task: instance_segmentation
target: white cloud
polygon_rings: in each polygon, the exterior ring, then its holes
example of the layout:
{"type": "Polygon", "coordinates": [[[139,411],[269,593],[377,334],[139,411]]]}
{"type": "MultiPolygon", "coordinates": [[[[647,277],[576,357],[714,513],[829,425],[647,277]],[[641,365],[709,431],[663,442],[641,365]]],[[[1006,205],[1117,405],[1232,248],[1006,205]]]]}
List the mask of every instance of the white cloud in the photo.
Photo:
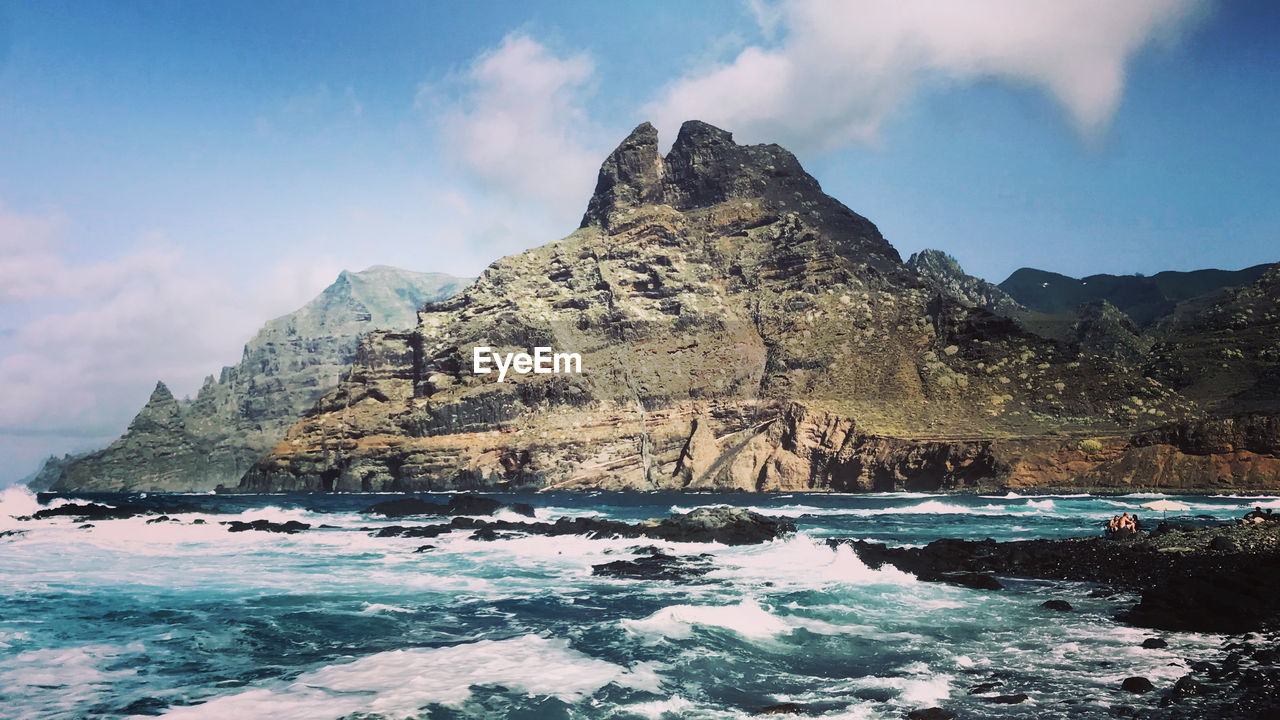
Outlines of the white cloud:
{"type": "Polygon", "coordinates": [[[1088,139],[1104,132],[1122,97],[1128,61],[1144,46],[1183,27],[1202,5],[1198,0],[978,0],[960,3],[925,0],[754,0],[749,4],[766,38],[780,37],[780,41],[745,48],[731,62],[703,69],[671,83],[647,111],[667,134],[684,120],[694,118],[720,125],[750,139],[781,142],[798,149],[829,149],[853,143],[874,141],[883,122],[928,80],[971,81],[988,78],[1044,90],[1065,109],[1076,129],[1088,139]]]}
{"type": "Polygon", "coordinates": [[[595,70],[593,61],[586,53],[559,55],[527,35],[513,32],[498,47],[478,56],[462,75],[445,84],[425,85],[419,91],[417,105],[432,112],[441,129],[445,150],[485,195],[499,194],[518,200],[544,204],[556,216],[576,222],[594,185],[596,172],[607,148],[607,138],[588,116],[583,104],[591,90],[595,70]]]}
{"type": "MultiPolygon", "coordinates": [[[[196,391],[203,377],[239,360],[240,348],[267,319],[297,308],[335,278],[340,267],[322,257],[284,263],[260,277],[230,277],[202,267],[200,262],[156,237],[136,248],[90,262],[77,262],[75,249],[63,242],[62,223],[54,218],[12,212],[0,205],[0,366],[0,446],[5,456],[35,463],[35,451],[79,449],[75,438],[108,439],[126,425],[159,378],[180,395],[196,391]]],[[[10,467],[5,472],[25,472],[24,467],[10,467]]]]}

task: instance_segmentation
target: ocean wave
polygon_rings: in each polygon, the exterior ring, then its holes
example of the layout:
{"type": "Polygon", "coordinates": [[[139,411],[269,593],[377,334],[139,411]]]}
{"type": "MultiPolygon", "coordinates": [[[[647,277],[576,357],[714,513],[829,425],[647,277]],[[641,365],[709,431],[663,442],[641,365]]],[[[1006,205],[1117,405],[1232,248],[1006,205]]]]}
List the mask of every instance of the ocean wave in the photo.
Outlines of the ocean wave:
{"type": "Polygon", "coordinates": [[[691,637],[696,626],[728,630],[748,639],[769,639],[791,631],[794,627],[766,610],[755,599],[749,598],[735,605],[675,605],[664,608],[642,619],[625,619],[621,621],[623,627],[634,633],[651,637],[679,639],[691,637]]]}
{"type": "Polygon", "coordinates": [[[324,667],[302,675],[289,684],[251,690],[214,699],[200,705],[171,708],[163,717],[224,719],[229,718],[270,717],[274,720],[321,720],[344,717],[356,713],[368,713],[394,719],[418,717],[424,707],[434,704],[457,707],[471,697],[473,686],[496,685],[528,694],[551,696],[571,704],[611,684],[657,693],[658,677],[648,665],[638,662],[631,669],[592,657],[570,648],[566,640],[527,635],[504,640],[486,640],[443,648],[400,650],[378,653],[348,663],[324,667]]]}
{"type": "Polygon", "coordinates": [[[840,545],[834,548],[802,532],[784,540],[730,550],[717,554],[718,569],[709,576],[721,579],[761,583],[768,582],[775,585],[796,584],[808,587],[835,584],[859,585],[912,585],[916,583],[915,577],[889,566],[879,569],[872,569],[862,562],[848,545],[840,545]]]}

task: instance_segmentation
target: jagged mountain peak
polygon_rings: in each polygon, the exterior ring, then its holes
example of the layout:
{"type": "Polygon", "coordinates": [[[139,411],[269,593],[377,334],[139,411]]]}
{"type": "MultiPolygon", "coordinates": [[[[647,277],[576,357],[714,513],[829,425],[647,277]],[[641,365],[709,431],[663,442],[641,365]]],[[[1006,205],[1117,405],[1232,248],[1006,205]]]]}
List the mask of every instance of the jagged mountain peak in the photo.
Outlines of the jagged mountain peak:
{"type": "Polygon", "coordinates": [[[637,126],[606,159],[601,167],[596,187],[580,226],[600,225],[607,228],[610,213],[647,204],[666,204],[680,210],[705,207],[734,198],[785,196],[821,196],[819,183],[806,173],[794,155],[777,145],[738,145],[731,133],[702,121],[690,120],[682,124],[672,148],[664,158],[660,153],[658,131],[647,121],[637,126]]]}
{"type": "Polygon", "coordinates": [[[148,404],[156,404],[174,401],[175,399],[170,390],[164,382],[158,380],[148,400],[148,404]]]}

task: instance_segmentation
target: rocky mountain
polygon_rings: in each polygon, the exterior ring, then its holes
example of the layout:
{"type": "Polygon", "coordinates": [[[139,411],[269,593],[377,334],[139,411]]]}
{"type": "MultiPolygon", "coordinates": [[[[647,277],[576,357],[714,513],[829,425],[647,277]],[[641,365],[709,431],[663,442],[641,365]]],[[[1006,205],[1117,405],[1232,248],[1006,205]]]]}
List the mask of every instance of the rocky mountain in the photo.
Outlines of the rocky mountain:
{"type": "Polygon", "coordinates": [[[911,255],[906,264],[941,293],[965,305],[984,308],[1010,318],[1020,318],[1027,316],[1027,309],[994,284],[967,274],[955,258],[940,250],[927,249],[911,255]]]}
{"type": "Polygon", "coordinates": [[[1236,271],[1209,269],[1188,272],[1166,271],[1151,276],[1098,274],[1079,279],[1051,272],[1029,268],[1020,268],[997,286],[1017,302],[1032,310],[1049,314],[1067,313],[1082,305],[1104,302],[1109,303],[1131,318],[1140,326],[1145,327],[1174,312],[1180,303],[1216,293],[1224,289],[1246,286],[1258,280],[1271,266],[1263,264],[1236,271]]]}
{"type": "Polygon", "coordinates": [[[1007,299],[935,254],[905,264],[872,223],[828,196],[789,152],[775,145],[740,146],[724,131],[696,121],[686,123],[664,157],[653,127],[642,123],[605,161],[579,230],[561,240],[497,261],[457,297],[426,306],[410,331],[373,333],[361,343],[352,372],[243,477],[241,491],[351,491],[529,487],[643,489],[835,490],[974,489],[1050,486],[1279,487],[1280,460],[1270,443],[1276,402],[1252,398],[1245,389],[1271,377],[1278,363],[1260,355],[1239,378],[1239,393],[1213,398],[1196,384],[1217,382],[1199,352],[1277,343],[1275,315],[1250,297],[1276,298],[1271,286],[1258,286],[1231,303],[1188,319],[1161,344],[1143,336],[1124,314],[1101,304],[1057,337],[1023,324],[1007,299]],[[476,347],[511,354],[541,346],[581,355],[582,373],[474,373],[476,347]],[[1223,442],[1197,445],[1181,429],[1196,425],[1223,442]],[[1214,422],[1247,429],[1244,442],[1214,422]]]}
{"type": "Polygon", "coordinates": [[[343,271],[334,283],[298,311],[269,321],[245,347],[239,364],[223,368],[218,378],[209,376],[193,401],[178,401],[161,381],[123,435],[105,449],[80,456],[49,460],[31,483],[34,488],[60,490],[147,490],[192,491],[211,490],[220,484],[234,487],[251,464],[280,440],[287,428],[326,393],[334,389],[354,358],[359,338],[373,330],[408,329],[416,324],[416,310],[427,302],[451,296],[470,281],[439,273],[418,273],[377,265],[362,272],[343,271]]]}

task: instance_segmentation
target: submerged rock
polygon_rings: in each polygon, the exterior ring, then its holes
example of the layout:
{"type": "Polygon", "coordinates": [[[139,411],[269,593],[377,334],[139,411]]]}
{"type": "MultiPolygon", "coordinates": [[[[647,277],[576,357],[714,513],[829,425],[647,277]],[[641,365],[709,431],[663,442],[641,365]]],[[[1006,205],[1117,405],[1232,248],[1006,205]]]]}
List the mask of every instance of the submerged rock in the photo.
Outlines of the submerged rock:
{"type": "Polygon", "coordinates": [[[987,702],[995,704],[1019,704],[1029,699],[1028,695],[1024,693],[1016,693],[1018,694],[1001,695],[993,697],[985,698],[987,702]]]}
{"type": "Polygon", "coordinates": [[[910,711],[907,715],[908,720],[952,720],[956,717],[955,713],[943,709],[939,707],[932,707],[926,709],[910,711]]]}
{"type": "Polygon", "coordinates": [[[1139,676],[1135,676],[1124,679],[1120,687],[1125,691],[1137,694],[1145,693],[1154,690],[1154,686],[1147,678],[1139,676]]]}
{"type": "Polygon", "coordinates": [[[259,531],[276,533],[293,534],[310,529],[312,525],[292,520],[283,523],[279,523],[262,519],[248,522],[242,521],[230,521],[222,524],[227,526],[229,532],[259,531]]]}
{"type": "Polygon", "coordinates": [[[1066,601],[1058,599],[1052,599],[1042,603],[1040,607],[1047,609],[1062,612],[1066,612],[1070,611],[1074,608],[1066,601]]]}
{"type": "Polygon", "coordinates": [[[1169,647],[1167,641],[1160,638],[1146,638],[1141,644],[1142,649],[1161,649],[1169,647]]]}
{"type": "Polygon", "coordinates": [[[705,554],[690,558],[674,556],[659,552],[629,560],[620,560],[593,566],[593,575],[633,579],[654,580],[685,581],[703,576],[713,569],[706,560],[711,556],[705,554]]]}
{"type": "Polygon", "coordinates": [[[142,515],[163,515],[171,513],[184,513],[203,512],[202,508],[190,504],[175,502],[164,502],[162,503],[128,503],[115,506],[110,506],[93,503],[71,503],[52,508],[44,508],[23,519],[39,520],[54,517],[71,517],[81,520],[100,520],[126,519],[142,515]]]}
{"type": "Polygon", "coordinates": [[[434,503],[413,497],[409,497],[381,502],[362,510],[366,514],[376,514],[388,517],[402,517],[418,515],[493,515],[503,510],[530,517],[534,516],[533,506],[523,503],[506,504],[491,498],[468,494],[459,494],[452,497],[447,504],[434,503]]]}

